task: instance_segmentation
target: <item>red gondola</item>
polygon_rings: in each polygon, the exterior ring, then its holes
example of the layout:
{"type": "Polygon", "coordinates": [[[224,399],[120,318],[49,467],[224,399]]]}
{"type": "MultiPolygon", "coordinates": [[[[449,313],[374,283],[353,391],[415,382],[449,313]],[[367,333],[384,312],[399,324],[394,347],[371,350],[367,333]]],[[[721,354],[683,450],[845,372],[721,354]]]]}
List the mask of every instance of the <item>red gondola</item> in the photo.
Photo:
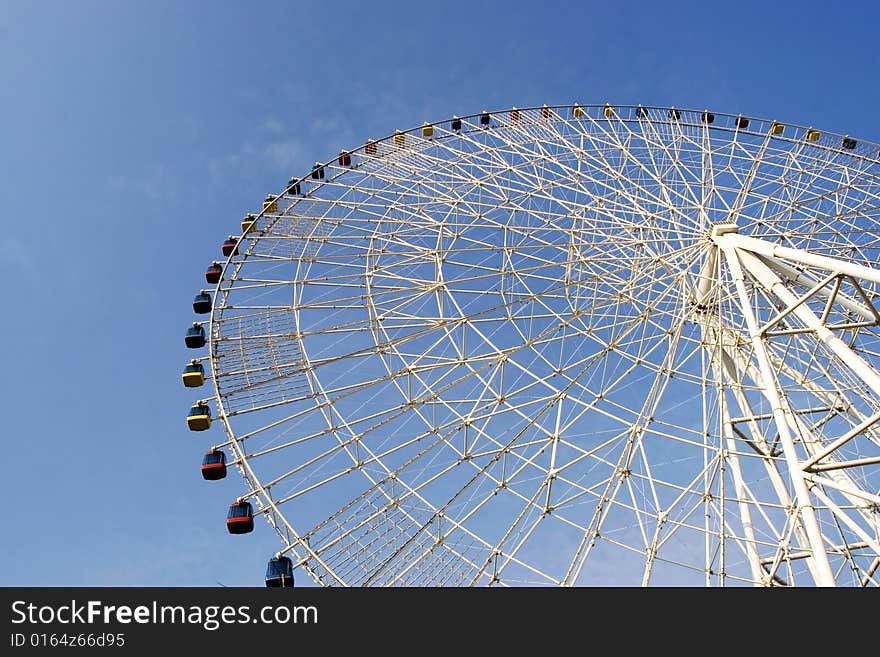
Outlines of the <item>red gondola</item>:
{"type": "Polygon", "coordinates": [[[748,118],[740,116],[737,120],[737,127],[740,129],[745,129],[749,127],[750,121],[748,118]]]}
{"type": "Polygon", "coordinates": [[[541,115],[542,119],[550,119],[552,114],[551,108],[545,105],[541,108],[541,115]]]}
{"type": "Polygon", "coordinates": [[[377,151],[377,147],[376,143],[372,140],[368,140],[364,147],[365,154],[370,155],[376,155],[377,151]]]}
{"type": "Polygon", "coordinates": [[[239,254],[238,243],[237,239],[233,236],[229,236],[222,245],[221,250],[223,255],[227,257],[234,256],[239,254]]]}
{"type": "Polygon", "coordinates": [[[227,528],[230,534],[242,534],[252,532],[254,527],[253,516],[253,510],[251,504],[246,501],[237,501],[230,506],[227,516],[227,528]]]}
{"type": "Polygon", "coordinates": [[[202,461],[201,470],[202,475],[205,480],[217,480],[225,478],[227,474],[226,457],[224,451],[213,449],[206,453],[202,461]]]}
{"type": "Polygon", "coordinates": [[[338,162],[339,166],[348,167],[351,165],[351,156],[348,152],[342,151],[338,158],[338,162]]]}
{"type": "Polygon", "coordinates": [[[205,273],[206,281],[210,284],[216,284],[220,281],[222,274],[222,266],[217,262],[213,262],[207,269],[205,273]]]}

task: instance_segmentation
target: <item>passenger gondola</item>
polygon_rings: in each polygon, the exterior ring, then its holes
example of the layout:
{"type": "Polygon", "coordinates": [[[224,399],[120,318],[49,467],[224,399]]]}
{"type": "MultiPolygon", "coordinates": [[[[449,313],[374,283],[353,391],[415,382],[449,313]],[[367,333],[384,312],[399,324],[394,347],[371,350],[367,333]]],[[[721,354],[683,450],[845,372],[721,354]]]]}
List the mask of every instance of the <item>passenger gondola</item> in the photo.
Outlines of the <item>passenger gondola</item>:
{"type": "Polygon", "coordinates": [[[188,348],[200,348],[206,345],[206,338],[204,329],[200,323],[194,323],[187,331],[185,338],[185,343],[188,348]]]}
{"type": "Polygon", "coordinates": [[[205,384],[205,373],[203,365],[194,359],[189,364],[185,366],[182,376],[183,383],[185,387],[199,387],[205,384]]]}
{"type": "Polygon", "coordinates": [[[212,308],[212,302],[210,294],[205,290],[199,292],[194,298],[193,305],[193,309],[196,314],[206,314],[211,312],[212,308]]]}
{"type": "Polygon", "coordinates": [[[206,270],[205,274],[205,278],[208,283],[213,285],[217,284],[220,280],[222,275],[222,268],[221,264],[217,262],[213,262],[206,270]]]}
{"type": "Polygon", "coordinates": [[[190,430],[195,431],[203,431],[209,429],[211,425],[211,415],[210,408],[205,402],[198,402],[192,406],[187,417],[187,423],[190,430]]]}
{"type": "Polygon", "coordinates": [[[223,243],[221,249],[222,253],[225,257],[234,256],[239,254],[238,240],[233,236],[229,236],[223,243]]]}
{"type": "Polygon", "coordinates": [[[219,480],[225,478],[227,474],[226,457],[225,453],[220,450],[213,449],[204,455],[201,467],[201,471],[202,475],[205,480],[219,480]]]}
{"type": "Polygon", "coordinates": [[[267,566],[265,584],[267,588],[294,588],[293,565],[292,560],[288,557],[284,556],[277,556],[270,559],[267,566]]]}
{"type": "Polygon", "coordinates": [[[256,228],[256,216],[252,214],[247,214],[241,223],[242,234],[245,235],[255,230],[256,228]]]}
{"type": "Polygon", "coordinates": [[[230,534],[243,534],[253,531],[254,526],[252,505],[246,501],[235,501],[229,508],[227,516],[227,528],[230,534]]]}

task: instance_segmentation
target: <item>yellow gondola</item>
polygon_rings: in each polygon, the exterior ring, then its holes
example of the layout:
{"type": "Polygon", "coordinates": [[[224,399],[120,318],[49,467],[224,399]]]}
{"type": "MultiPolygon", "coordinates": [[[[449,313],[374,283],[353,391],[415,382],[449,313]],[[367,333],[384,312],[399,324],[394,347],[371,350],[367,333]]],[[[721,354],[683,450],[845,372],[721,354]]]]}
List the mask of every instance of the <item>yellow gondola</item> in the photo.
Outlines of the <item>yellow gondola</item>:
{"type": "Polygon", "coordinates": [[[248,214],[245,218],[241,223],[242,234],[245,235],[255,230],[256,226],[256,217],[252,214],[248,214]]]}
{"type": "Polygon", "coordinates": [[[400,131],[396,131],[393,137],[393,141],[394,145],[401,146],[405,145],[405,134],[400,131]]]}
{"type": "Polygon", "coordinates": [[[773,135],[779,135],[783,133],[784,129],[784,125],[776,122],[772,122],[770,129],[770,133],[773,135]]]}
{"type": "Polygon", "coordinates": [[[434,135],[434,127],[431,125],[426,123],[422,126],[421,133],[423,137],[430,137],[434,135]]]}
{"type": "Polygon", "coordinates": [[[263,203],[263,209],[264,213],[278,213],[278,203],[276,197],[271,195],[267,195],[263,203]]]}
{"type": "Polygon", "coordinates": [[[806,141],[817,141],[820,137],[821,133],[817,130],[809,129],[806,134],[806,141]]]}
{"type": "Polygon", "coordinates": [[[604,110],[604,116],[609,119],[614,117],[615,113],[613,106],[609,105],[605,105],[604,110]]]}
{"type": "Polygon", "coordinates": [[[584,116],[585,114],[585,110],[581,107],[579,105],[575,105],[572,110],[572,114],[574,118],[580,118],[584,116]]]}
{"type": "Polygon", "coordinates": [[[199,387],[205,384],[205,376],[204,367],[198,362],[193,359],[185,368],[182,374],[183,383],[185,387],[199,387]]]}
{"type": "Polygon", "coordinates": [[[210,409],[207,404],[199,402],[192,406],[187,418],[187,423],[190,430],[195,431],[201,431],[209,429],[211,424],[211,418],[210,409]]]}

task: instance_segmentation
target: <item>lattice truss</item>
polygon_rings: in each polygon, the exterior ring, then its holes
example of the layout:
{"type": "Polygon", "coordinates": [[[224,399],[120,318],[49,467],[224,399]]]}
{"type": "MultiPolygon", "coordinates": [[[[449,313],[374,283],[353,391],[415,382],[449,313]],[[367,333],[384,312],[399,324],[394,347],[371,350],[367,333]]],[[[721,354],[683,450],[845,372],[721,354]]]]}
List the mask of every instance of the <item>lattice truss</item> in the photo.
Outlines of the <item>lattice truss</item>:
{"type": "Polygon", "coordinates": [[[446,122],[373,142],[323,166],[324,178],[305,177],[279,195],[278,211],[262,213],[242,255],[228,259],[211,320],[211,362],[221,415],[249,493],[284,541],[282,548],[323,585],[878,584],[880,552],[880,346],[878,320],[880,186],[877,147],[792,126],[731,116],[650,108],[562,107],[518,110],[464,118],[459,131],[446,122]]]}

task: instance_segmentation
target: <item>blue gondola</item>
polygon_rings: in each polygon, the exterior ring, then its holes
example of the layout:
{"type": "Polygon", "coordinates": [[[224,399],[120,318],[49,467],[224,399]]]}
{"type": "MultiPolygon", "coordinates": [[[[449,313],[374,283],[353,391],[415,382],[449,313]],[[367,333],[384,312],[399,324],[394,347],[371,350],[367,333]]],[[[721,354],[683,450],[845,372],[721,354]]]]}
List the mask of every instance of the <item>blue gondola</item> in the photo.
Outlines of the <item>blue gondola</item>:
{"type": "Polygon", "coordinates": [[[205,384],[205,373],[203,365],[197,361],[193,360],[186,366],[182,374],[183,383],[185,387],[199,387],[205,384]]]}
{"type": "Polygon", "coordinates": [[[242,534],[252,532],[254,527],[253,516],[253,510],[251,504],[246,501],[237,501],[230,506],[227,516],[227,528],[230,534],[242,534]]]}
{"type": "Polygon", "coordinates": [[[270,559],[267,566],[265,582],[267,588],[294,588],[293,565],[291,559],[285,556],[277,556],[270,559]]]}
{"type": "Polygon", "coordinates": [[[291,178],[288,183],[288,187],[289,189],[287,193],[290,195],[301,195],[301,187],[299,182],[295,178],[291,178]]]}
{"type": "Polygon", "coordinates": [[[319,163],[315,163],[310,176],[314,179],[324,179],[324,170],[323,166],[319,163]]]}
{"type": "Polygon", "coordinates": [[[201,431],[209,429],[211,425],[211,415],[210,408],[205,402],[198,402],[191,407],[187,419],[187,423],[190,430],[195,431],[201,431]]]}
{"type": "Polygon", "coordinates": [[[480,124],[484,126],[488,126],[490,124],[491,118],[489,113],[484,111],[480,116],[480,124]]]}
{"type": "Polygon", "coordinates": [[[451,120],[450,126],[453,131],[460,131],[462,128],[462,120],[456,117],[451,120]]]}
{"type": "Polygon", "coordinates": [[[192,327],[188,329],[185,338],[185,343],[188,348],[200,348],[206,345],[206,338],[204,329],[200,323],[194,323],[192,327]]]}
{"type": "Polygon", "coordinates": [[[211,312],[212,308],[212,302],[210,294],[205,291],[199,291],[201,292],[194,297],[193,305],[193,309],[196,314],[206,314],[211,312]]]}
{"type": "Polygon", "coordinates": [[[227,474],[226,457],[224,451],[213,449],[206,453],[202,461],[201,470],[202,475],[205,480],[217,480],[225,478],[227,474]]]}
{"type": "Polygon", "coordinates": [[[229,236],[222,245],[221,249],[222,253],[225,257],[234,256],[239,254],[238,241],[234,236],[229,236]]]}

